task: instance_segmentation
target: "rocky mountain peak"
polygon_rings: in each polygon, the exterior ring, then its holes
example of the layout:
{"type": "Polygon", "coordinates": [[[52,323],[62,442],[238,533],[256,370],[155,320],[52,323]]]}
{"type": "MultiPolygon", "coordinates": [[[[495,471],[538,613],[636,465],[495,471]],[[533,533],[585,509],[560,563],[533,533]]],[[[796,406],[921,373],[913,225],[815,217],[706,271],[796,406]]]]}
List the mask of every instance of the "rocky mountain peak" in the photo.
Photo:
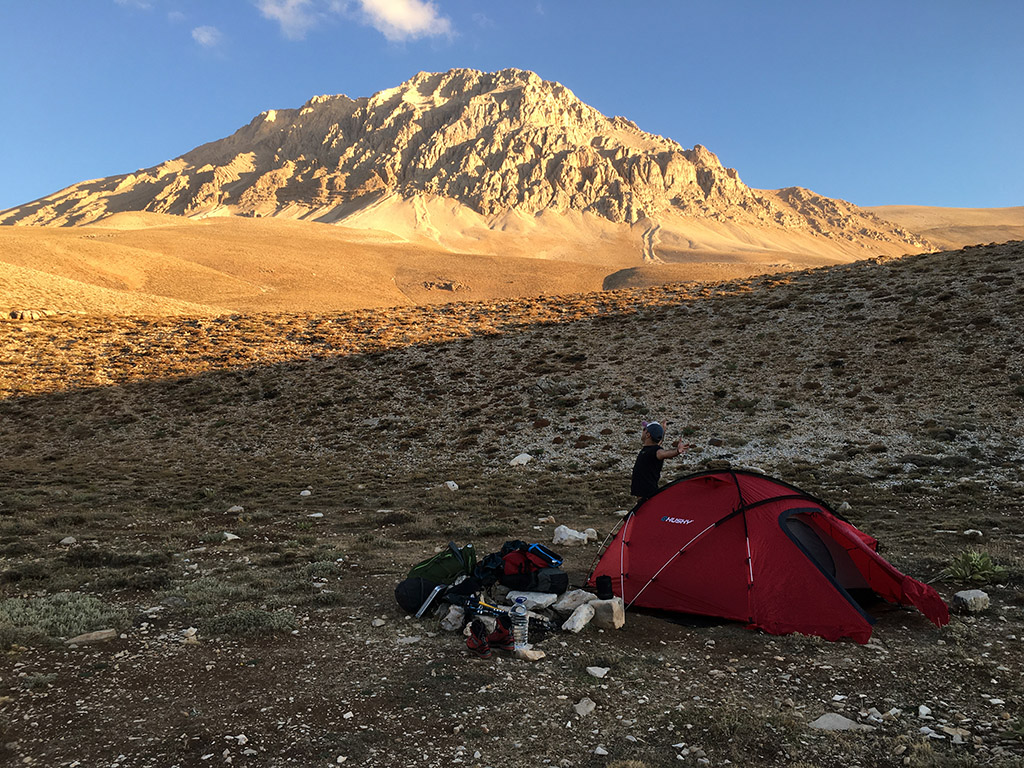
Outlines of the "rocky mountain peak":
{"type": "MultiPolygon", "coordinates": [[[[112,212],[138,210],[193,216],[232,214],[255,216],[297,216],[336,221],[388,193],[410,198],[425,195],[452,199],[488,217],[512,210],[531,215],[542,211],[591,213],[613,222],[631,224],[667,214],[744,225],[806,229],[819,235],[856,240],[866,225],[852,205],[835,201],[842,212],[826,221],[806,217],[830,206],[814,206],[798,195],[788,201],[750,189],[708,149],[699,144],[689,151],[670,139],[645,132],[625,117],[607,117],[578,99],[568,88],[525,70],[508,69],[492,72],[455,68],[446,72],[420,72],[398,86],[356,100],[344,95],[317,95],[297,109],[272,109],[261,113],[231,136],[199,147],[174,160],[134,173],[80,184],[0,215],[0,223],[86,224],[112,212]]],[[[912,236],[868,221],[872,240],[911,243],[912,236]]]]}

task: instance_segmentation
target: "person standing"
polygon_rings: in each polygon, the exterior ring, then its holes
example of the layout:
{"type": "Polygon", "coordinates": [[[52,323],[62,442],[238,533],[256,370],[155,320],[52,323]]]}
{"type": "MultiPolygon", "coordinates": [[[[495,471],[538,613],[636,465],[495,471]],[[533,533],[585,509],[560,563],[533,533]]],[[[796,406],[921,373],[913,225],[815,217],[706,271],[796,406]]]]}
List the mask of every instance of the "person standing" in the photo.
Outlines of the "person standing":
{"type": "Polygon", "coordinates": [[[673,448],[667,449],[661,446],[665,432],[664,427],[658,422],[645,423],[642,435],[642,445],[635,462],[632,473],[630,494],[638,499],[635,509],[657,492],[664,460],[680,456],[688,450],[689,446],[680,439],[673,448]]]}

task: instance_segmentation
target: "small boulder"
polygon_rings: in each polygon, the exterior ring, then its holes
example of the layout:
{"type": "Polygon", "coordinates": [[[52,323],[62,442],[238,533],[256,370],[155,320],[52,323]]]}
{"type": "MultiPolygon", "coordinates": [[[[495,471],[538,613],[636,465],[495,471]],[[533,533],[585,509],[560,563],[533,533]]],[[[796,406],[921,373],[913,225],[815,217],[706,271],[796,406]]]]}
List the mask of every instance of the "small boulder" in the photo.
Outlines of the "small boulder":
{"type": "Polygon", "coordinates": [[[227,514],[240,514],[244,512],[244,507],[240,505],[233,505],[227,510],[227,514]]]}
{"type": "Polygon", "coordinates": [[[570,546],[586,544],[589,540],[586,534],[575,530],[563,525],[559,525],[554,532],[552,541],[552,545],[570,546]]]}
{"type": "Polygon", "coordinates": [[[516,598],[520,597],[524,598],[524,604],[527,609],[536,611],[543,610],[553,605],[558,599],[558,595],[549,593],[522,591],[513,591],[509,592],[506,598],[510,603],[514,603],[516,598]]]}
{"type": "Polygon", "coordinates": [[[575,711],[582,717],[592,714],[596,709],[597,706],[595,702],[588,697],[583,697],[574,707],[575,711]]]}
{"type": "Polygon", "coordinates": [[[116,638],[118,634],[117,630],[113,629],[103,629],[78,635],[66,641],[66,645],[84,645],[109,641],[116,638]]]}
{"type": "Polygon", "coordinates": [[[233,541],[238,540],[241,538],[237,535],[229,532],[223,532],[223,541],[233,541]]]}
{"type": "Polygon", "coordinates": [[[586,668],[587,673],[592,676],[598,678],[603,678],[607,675],[611,668],[605,667],[590,666],[586,668]]]}
{"type": "Polygon", "coordinates": [[[77,543],[77,539],[73,536],[69,536],[62,539],[59,543],[63,546],[71,546],[77,543]]]}
{"type": "Polygon", "coordinates": [[[546,653],[540,649],[532,648],[522,648],[514,651],[514,657],[521,660],[530,661],[537,661],[545,657],[546,653]]]}
{"type": "Polygon", "coordinates": [[[952,607],[954,611],[964,613],[975,613],[983,611],[989,608],[990,602],[988,594],[982,590],[976,589],[959,591],[953,596],[952,603],[952,607]]]}
{"type": "Polygon", "coordinates": [[[588,602],[577,607],[572,614],[562,625],[562,630],[575,633],[579,633],[594,617],[595,611],[590,602],[588,602]]]}
{"type": "Polygon", "coordinates": [[[459,486],[454,480],[449,480],[445,482],[445,486],[451,491],[459,491],[459,486]]]}
{"type": "Polygon", "coordinates": [[[607,600],[594,600],[587,604],[594,609],[593,623],[599,627],[609,629],[620,629],[625,623],[625,607],[622,599],[617,597],[607,600]]]}
{"type": "Polygon", "coordinates": [[[451,605],[447,613],[441,621],[440,627],[447,631],[455,632],[462,628],[465,620],[465,610],[462,606],[451,605]]]}
{"type": "Polygon", "coordinates": [[[526,453],[522,453],[514,457],[510,462],[510,466],[523,466],[529,463],[533,458],[530,454],[526,453]]]}
{"type": "Polygon", "coordinates": [[[564,615],[568,615],[575,611],[579,606],[597,599],[594,594],[581,589],[578,589],[565,592],[552,606],[554,612],[564,615]]]}
{"type": "Polygon", "coordinates": [[[874,730],[874,727],[856,722],[836,713],[826,713],[809,724],[809,727],[819,730],[830,731],[868,730],[869,731],[874,730]]]}

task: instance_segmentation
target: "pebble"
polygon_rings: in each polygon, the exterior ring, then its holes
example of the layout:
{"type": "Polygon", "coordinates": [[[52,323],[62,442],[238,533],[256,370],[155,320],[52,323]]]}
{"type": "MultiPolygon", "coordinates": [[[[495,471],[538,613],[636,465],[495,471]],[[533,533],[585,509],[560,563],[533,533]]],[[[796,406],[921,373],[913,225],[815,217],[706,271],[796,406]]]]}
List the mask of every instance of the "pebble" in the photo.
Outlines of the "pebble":
{"type": "Polygon", "coordinates": [[[68,536],[60,541],[60,545],[69,546],[73,545],[77,543],[77,539],[72,536],[68,536]]]}
{"type": "Polygon", "coordinates": [[[596,678],[603,678],[607,675],[611,668],[605,667],[590,666],[586,668],[587,673],[596,678]]]}

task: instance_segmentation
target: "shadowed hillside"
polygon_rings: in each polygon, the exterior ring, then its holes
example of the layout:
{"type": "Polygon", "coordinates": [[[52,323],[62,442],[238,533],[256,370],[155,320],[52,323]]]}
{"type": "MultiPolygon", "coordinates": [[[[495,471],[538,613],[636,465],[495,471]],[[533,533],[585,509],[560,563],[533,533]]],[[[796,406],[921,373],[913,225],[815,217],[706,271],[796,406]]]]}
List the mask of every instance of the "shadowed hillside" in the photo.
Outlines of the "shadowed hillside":
{"type": "MultiPolygon", "coordinates": [[[[0,533],[3,596],[10,599],[69,590],[96,598],[125,638],[69,651],[0,622],[0,633],[29,648],[2,660],[5,755],[50,763],[107,763],[123,753],[138,764],[189,764],[227,749],[235,765],[332,762],[341,755],[354,764],[437,763],[605,765],[609,759],[649,766],[731,762],[744,765],[1013,765],[1020,760],[1024,617],[1022,538],[1024,244],[1018,242],[718,283],[348,313],[97,318],[85,316],[2,322],[0,533]],[[666,463],[663,480],[704,467],[738,466],[772,473],[829,501],[880,542],[889,561],[927,581],[969,547],[989,554],[1006,571],[989,585],[993,609],[937,630],[915,612],[882,609],[869,646],[759,634],[735,625],[681,626],[632,612],[623,631],[556,635],[540,643],[548,656],[538,664],[468,659],[462,637],[400,616],[391,589],[411,565],[451,538],[488,553],[510,538],[550,541],[552,522],[608,533],[628,505],[628,477],[643,417],[669,418],[669,440],[683,433],[695,447],[684,460],[666,463]],[[823,712],[837,712],[876,729],[838,737],[806,727],[823,712]],[[585,696],[598,705],[586,718],[573,708],[585,696]],[[524,468],[508,464],[523,451],[534,457],[524,468]],[[589,676],[587,666],[609,667],[606,679],[589,676]],[[942,738],[921,735],[922,721],[942,738]],[[200,642],[182,642],[192,626],[200,642]]],[[[572,581],[583,582],[594,546],[565,552],[572,581]]],[[[947,600],[961,584],[935,583],[947,600]]]]}

